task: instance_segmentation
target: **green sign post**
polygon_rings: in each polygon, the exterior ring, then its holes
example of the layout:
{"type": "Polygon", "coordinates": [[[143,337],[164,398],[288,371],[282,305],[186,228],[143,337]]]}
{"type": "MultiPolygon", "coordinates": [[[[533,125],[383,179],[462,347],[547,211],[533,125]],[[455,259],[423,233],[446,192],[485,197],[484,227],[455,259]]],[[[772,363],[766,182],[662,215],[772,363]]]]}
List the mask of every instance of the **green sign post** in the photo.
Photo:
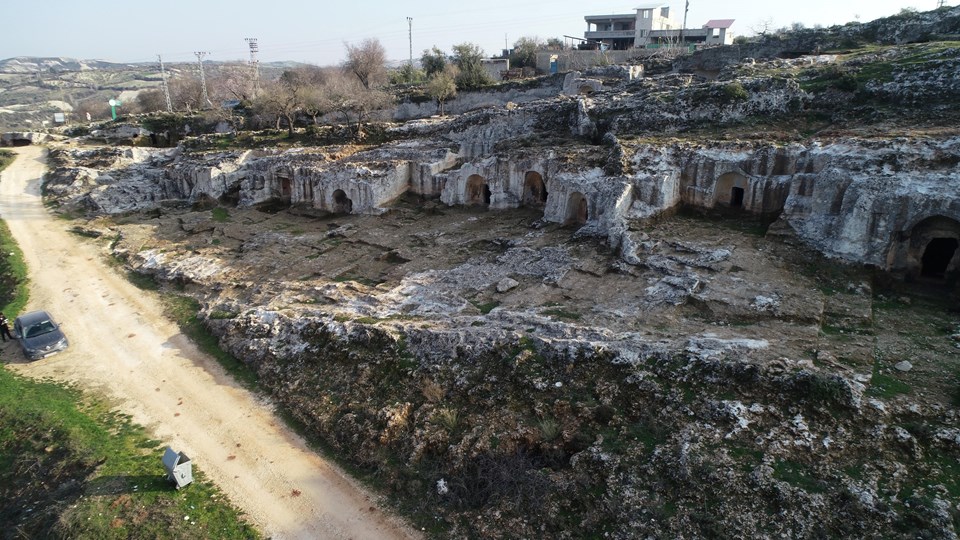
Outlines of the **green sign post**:
{"type": "Polygon", "coordinates": [[[116,108],[121,106],[122,104],[119,100],[111,99],[107,102],[111,107],[112,119],[115,121],[117,117],[116,112],[116,108]]]}

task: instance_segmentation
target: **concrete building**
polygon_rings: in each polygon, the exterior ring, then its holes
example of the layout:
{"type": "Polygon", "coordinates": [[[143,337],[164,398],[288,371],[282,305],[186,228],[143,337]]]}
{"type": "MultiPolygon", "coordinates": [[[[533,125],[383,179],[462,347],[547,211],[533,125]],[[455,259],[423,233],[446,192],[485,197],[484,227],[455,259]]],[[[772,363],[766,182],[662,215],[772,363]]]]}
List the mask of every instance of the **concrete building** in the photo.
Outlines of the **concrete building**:
{"type": "Polygon", "coordinates": [[[734,19],[718,19],[710,20],[700,28],[682,28],[682,24],[672,20],[669,6],[659,3],[638,6],[635,13],[607,15],[589,15],[585,17],[587,28],[584,37],[588,43],[603,44],[603,48],[609,50],[626,50],[638,47],[653,47],[667,44],[684,45],[732,45],[733,35],[730,29],[734,19]]]}

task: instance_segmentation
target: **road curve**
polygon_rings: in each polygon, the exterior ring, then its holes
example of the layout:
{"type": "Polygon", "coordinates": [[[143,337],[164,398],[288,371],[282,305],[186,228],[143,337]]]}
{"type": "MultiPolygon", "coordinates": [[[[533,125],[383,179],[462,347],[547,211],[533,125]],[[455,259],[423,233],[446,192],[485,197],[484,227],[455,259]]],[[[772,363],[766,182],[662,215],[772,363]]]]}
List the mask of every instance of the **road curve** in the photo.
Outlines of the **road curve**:
{"type": "MultiPolygon", "coordinates": [[[[0,218],[5,220],[24,253],[30,274],[30,309],[46,309],[61,323],[72,344],[66,352],[39,361],[12,365],[21,374],[78,383],[85,390],[105,395],[162,441],[187,454],[267,536],[277,539],[317,539],[322,538],[385,539],[418,538],[418,534],[399,520],[382,512],[372,497],[336,467],[317,456],[276,417],[268,404],[233,382],[213,359],[198,351],[163,314],[157,298],[134,287],[105,264],[102,249],[91,242],[82,241],[67,231],[68,223],[51,216],[43,206],[39,192],[40,179],[45,170],[46,149],[38,147],[17,148],[18,158],[0,177],[0,218]]],[[[12,347],[5,350],[5,358],[19,357],[12,347]]]]}

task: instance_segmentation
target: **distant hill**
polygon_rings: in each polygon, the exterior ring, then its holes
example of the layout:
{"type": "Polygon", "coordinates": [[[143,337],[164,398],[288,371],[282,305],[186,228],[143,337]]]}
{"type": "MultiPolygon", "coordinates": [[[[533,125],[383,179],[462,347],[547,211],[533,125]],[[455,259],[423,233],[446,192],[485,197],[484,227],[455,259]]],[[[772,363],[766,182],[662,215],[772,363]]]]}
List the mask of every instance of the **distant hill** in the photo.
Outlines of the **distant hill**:
{"type": "Polygon", "coordinates": [[[69,72],[99,70],[116,70],[133,69],[144,66],[146,64],[115,63],[98,60],[81,60],[63,57],[14,57],[0,61],[0,73],[13,74],[25,74],[34,73],[39,71],[52,73],[61,72],[69,72]]]}
{"type": "MultiPolygon", "coordinates": [[[[118,63],[99,60],[82,60],[65,57],[16,57],[0,60],[0,74],[30,74],[38,72],[49,73],[56,73],[90,71],[115,71],[155,69],[157,62],[126,63],[118,63]]],[[[290,61],[278,61],[274,62],[261,62],[261,68],[274,69],[288,69],[306,65],[302,62],[290,61]]],[[[223,62],[206,59],[205,64],[219,65],[224,64],[237,64],[236,60],[223,62]]],[[[177,62],[167,64],[173,66],[196,65],[191,62],[177,62]]]]}

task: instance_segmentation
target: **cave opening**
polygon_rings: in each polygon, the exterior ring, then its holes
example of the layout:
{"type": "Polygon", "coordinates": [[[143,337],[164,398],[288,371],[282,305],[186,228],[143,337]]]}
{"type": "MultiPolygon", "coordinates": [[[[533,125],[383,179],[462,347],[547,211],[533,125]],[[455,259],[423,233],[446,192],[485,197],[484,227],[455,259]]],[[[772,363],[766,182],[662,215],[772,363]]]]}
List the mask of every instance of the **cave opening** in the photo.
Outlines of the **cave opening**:
{"type": "Polygon", "coordinates": [[[333,212],[337,214],[350,214],[352,211],[352,201],[341,188],[333,192],[333,212]]]}
{"type": "Polygon", "coordinates": [[[742,208],[743,206],[745,190],[740,187],[733,187],[731,190],[730,207],[735,208],[742,208]]]}
{"type": "Polygon", "coordinates": [[[942,279],[946,276],[946,272],[960,244],[956,238],[950,238],[938,237],[931,240],[927,246],[922,257],[921,276],[942,279]]]}

